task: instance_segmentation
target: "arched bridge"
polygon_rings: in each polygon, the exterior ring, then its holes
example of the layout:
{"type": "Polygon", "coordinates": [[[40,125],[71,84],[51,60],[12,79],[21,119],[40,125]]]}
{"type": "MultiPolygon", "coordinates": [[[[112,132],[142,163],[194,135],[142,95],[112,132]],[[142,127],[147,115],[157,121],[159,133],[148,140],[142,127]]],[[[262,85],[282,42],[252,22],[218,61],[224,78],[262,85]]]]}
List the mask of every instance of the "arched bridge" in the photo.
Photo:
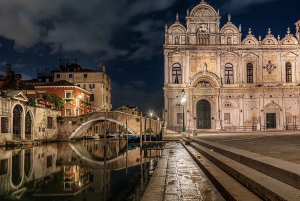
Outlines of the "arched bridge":
{"type": "MultiPolygon", "coordinates": [[[[140,116],[130,114],[122,112],[116,111],[112,111],[110,112],[94,112],[83,115],[77,116],[67,117],[63,117],[59,119],[60,123],[58,123],[59,130],[59,134],[63,134],[64,138],[73,139],[80,138],[87,133],[90,127],[94,126],[100,122],[104,122],[105,120],[116,125],[119,125],[119,127],[126,128],[129,133],[135,134],[141,132],[140,127],[141,127],[140,122],[140,116]],[[127,122],[127,128],[126,125],[126,120],[127,122]]],[[[159,132],[161,127],[161,122],[153,119],[151,119],[151,130],[154,132],[159,132]]],[[[141,119],[143,131],[144,133],[145,123],[145,117],[142,117],[141,119]]],[[[146,123],[146,129],[150,129],[150,119],[147,118],[146,123]]],[[[114,130],[109,129],[113,132],[114,130]]]]}

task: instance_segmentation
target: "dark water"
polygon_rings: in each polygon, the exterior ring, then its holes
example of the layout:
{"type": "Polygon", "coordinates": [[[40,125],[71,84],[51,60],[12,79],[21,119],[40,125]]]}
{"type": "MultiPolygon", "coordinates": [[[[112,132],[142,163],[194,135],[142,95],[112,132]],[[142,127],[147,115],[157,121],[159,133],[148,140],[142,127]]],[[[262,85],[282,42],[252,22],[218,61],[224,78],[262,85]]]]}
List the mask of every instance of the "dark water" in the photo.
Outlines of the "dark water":
{"type": "Polygon", "coordinates": [[[31,201],[31,200],[52,201],[94,201],[118,200],[122,201],[127,200],[140,200],[140,199],[158,159],[155,157],[161,155],[160,151],[151,154],[152,158],[143,158],[138,144],[130,144],[126,146],[126,140],[108,140],[106,144],[106,152],[104,140],[88,140],[76,142],[65,142],[46,144],[29,148],[18,148],[10,149],[4,148],[0,149],[0,201],[12,200],[31,201]]]}

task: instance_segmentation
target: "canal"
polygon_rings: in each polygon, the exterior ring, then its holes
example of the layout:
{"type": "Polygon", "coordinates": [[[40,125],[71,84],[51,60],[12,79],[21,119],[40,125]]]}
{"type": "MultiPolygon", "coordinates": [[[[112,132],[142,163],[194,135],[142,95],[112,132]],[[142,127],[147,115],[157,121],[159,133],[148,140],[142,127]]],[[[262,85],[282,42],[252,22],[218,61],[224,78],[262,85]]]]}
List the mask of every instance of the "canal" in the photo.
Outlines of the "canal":
{"type": "Polygon", "coordinates": [[[161,156],[161,151],[157,150],[151,153],[151,158],[143,157],[140,150],[139,144],[134,144],[130,143],[126,147],[126,140],[116,139],[118,140],[107,140],[105,144],[103,140],[88,140],[69,142],[50,143],[32,147],[8,148],[0,148],[0,201],[13,200],[29,201],[33,200],[52,201],[78,201],[91,201],[95,200],[100,201],[118,200],[122,201],[127,200],[140,200],[158,160],[158,156],[161,156]]]}

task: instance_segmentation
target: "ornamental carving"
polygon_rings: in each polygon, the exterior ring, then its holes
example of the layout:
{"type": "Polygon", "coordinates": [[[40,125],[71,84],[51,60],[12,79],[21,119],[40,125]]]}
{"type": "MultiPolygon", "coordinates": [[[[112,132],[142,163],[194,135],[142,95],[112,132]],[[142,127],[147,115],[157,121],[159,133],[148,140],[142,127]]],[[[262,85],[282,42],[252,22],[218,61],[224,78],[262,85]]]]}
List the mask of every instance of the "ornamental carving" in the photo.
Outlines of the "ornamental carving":
{"type": "Polygon", "coordinates": [[[270,75],[271,73],[271,72],[277,67],[270,62],[272,61],[268,61],[268,64],[266,66],[262,67],[267,70],[270,75]]]}

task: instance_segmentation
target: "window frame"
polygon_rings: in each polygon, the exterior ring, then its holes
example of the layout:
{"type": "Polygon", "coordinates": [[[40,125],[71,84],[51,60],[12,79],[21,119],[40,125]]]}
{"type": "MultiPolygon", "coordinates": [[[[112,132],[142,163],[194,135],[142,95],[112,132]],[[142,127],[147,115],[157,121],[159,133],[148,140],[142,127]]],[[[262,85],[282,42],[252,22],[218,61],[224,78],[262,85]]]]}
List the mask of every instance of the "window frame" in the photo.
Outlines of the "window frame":
{"type": "Polygon", "coordinates": [[[253,83],[253,64],[251,63],[247,63],[246,69],[247,73],[246,76],[247,74],[247,83],[253,83]]]}
{"type": "Polygon", "coordinates": [[[52,129],[53,127],[53,117],[49,116],[47,116],[47,129],[52,129]]]}
{"type": "Polygon", "coordinates": [[[178,63],[174,63],[172,66],[172,83],[175,84],[182,84],[182,69],[180,64],[178,63]]]}
{"type": "Polygon", "coordinates": [[[285,66],[286,74],[286,82],[292,82],[292,66],[290,62],[286,62],[285,66]]]}
{"type": "Polygon", "coordinates": [[[233,65],[231,63],[227,63],[226,65],[225,63],[224,70],[224,83],[227,84],[234,84],[234,72],[233,65]]]}

